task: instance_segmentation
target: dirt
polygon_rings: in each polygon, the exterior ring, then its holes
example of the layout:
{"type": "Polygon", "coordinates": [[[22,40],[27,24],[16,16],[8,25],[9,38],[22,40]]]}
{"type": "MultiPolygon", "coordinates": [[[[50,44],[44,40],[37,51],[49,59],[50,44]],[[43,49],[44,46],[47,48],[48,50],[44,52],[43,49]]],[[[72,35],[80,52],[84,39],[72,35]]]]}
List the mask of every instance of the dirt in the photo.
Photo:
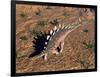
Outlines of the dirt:
{"type": "Polygon", "coordinates": [[[95,42],[94,36],[95,32],[95,12],[90,10],[89,8],[64,7],[54,6],[45,6],[33,5],[17,4],[16,7],[16,73],[21,73],[36,72],[53,71],[70,70],[89,69],[94,69],[95,67],[95,53],[94,46],[86,48],[86,44],[90,41],[93,41],[93,45],[95,42]],[[50,30],[56,25],[49,22],[53,20],[56,19],[60,21],[56,24],[60,23],[63,24],[69,24],[78,23],[79,21],[79,19],[86,21],[87,22],[82,25],[84,25],[72,32],[66,37],[65,42],[64,48],[62,53],[58,55],[52,54],[51,53],[48,57],[48,61],[44,61],[42,57],[35,60],[31,60],[33,59],[28,56],[33,52],[35,52],[35,48],[33,47],[34,43],[31,41],[35,41],[34,37],[36,37],[36,35],[35,33],[31,34],[31,31],[34,30],[38,32],[40,31],[42,32],[46,32],[46,33],[50,30]],[[48,24],[45,25],[43,24],[38,25],[38,22],[42,20],[42,21],[46,21],[48,24]],[[22,39],[20,38],[23,37],[22,39]],[[85,41],[85,45],[84,43],[85,41]]]}

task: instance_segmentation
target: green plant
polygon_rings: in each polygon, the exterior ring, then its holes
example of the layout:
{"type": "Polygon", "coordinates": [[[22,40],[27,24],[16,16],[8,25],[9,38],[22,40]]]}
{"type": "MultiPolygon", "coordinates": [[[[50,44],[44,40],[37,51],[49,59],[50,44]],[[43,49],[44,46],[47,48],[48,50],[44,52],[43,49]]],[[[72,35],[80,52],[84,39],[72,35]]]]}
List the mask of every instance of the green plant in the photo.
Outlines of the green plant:
{"type": "Polygon", "coordinates": [[[57,19],[52,19],[50,22],[50,24],[55,25],[59,24],[59,20],[57,19]]]}
{"type": "Polygon", "coordinates": [[[22,57],[21,56],[21,52],[20,54],[17,50],[16,53],[16,58],[22,57]]]}
{"type": "Polygon", "coordinates": [[[23,40],[28,40],[26,36],[21,36],[20,39],[23,40]]]}
{"type": "Polygon", "coordinates": [[[93,41],[89,41],[87,42],[83,42],[83,46],[84,45],[86,49],[93,48],[94,48],[94,42],[93,41]]]}
{"type": "Polygon", "coordinates": [[[83,68],[88,69],[94,65],[90,63],[86,55],[82,55],[78,54],[77,56],[77,60],[76,61],[81,64],[83,68]]]}
{"type": "Polygon", "coordinates": [[[42,10],[41,12],[40,8],[37,8],[37,11],[35,13],[36,15],[41,16],[42,14],[42,10]]]}
{"type": "Polygon", "coordinates": [[[37,14],[35,15],[41,16],[41,12],[39,11],[34,13],[37,14]]]}
{"type": "Polygon", "coordinates": [[[82,31],[87,33],[88,31],[88,29],[82,29],[84,30],[82,31]]]}
{"type": "Polygon", "coordinates": [[[40,31],[32,30],[31,29],[30,34],[36,36],[41,36],[42,33],[40,31]]]}
{"type": "Polygon", "coordinates": [[[16,57],[17,59],[20,58],[26,57],[26,55],[22,55],[21,52],[17,51],[16,52],[16,57]]]}
{"type": "Polygon", "coordinates": [[[46,20],[41,20],[37,22],[37,25],[42,26],[47,26],[48,25],[48,21],[46,20]]]}
{"type": "Polygon", "coordinates": [[[80,62],[85,69],[90,69],[88,68],[92,66],[92,64],[91,64],[84,59],[82,60],[80,60],[80,62]]]}
{"type": "Polygon", "coordinates": [[[68,14],[65,10],[63,14],[64,16],[68,16],[68,14]]]}
{"type": "Polygon", "coordinates": [[[52,9],[52,7],[51,6],[47,6],[46,9],[52,9]]]}
{"type": "Polygon", "coordinates": [[[21,16],[19,17],[25,18],[27,15],[27,13],[23,12],[22,11],[19,15],[21,16]]]}

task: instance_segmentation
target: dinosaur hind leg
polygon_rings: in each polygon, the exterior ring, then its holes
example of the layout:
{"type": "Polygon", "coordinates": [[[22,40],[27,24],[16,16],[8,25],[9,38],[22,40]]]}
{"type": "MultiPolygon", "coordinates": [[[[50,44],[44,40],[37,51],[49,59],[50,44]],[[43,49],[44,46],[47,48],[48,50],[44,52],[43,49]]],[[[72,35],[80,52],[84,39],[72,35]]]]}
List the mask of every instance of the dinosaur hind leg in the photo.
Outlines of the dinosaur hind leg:
{"type": "Polygon", "coordinates": [[[53,51],[52,49],[52,53],[57,55],[58,54],[60,53],[56,50],[58,49],[54,49],[53,51]]]}
{"type": "Polygon", "coordinates": [[[44,56],[43,54],[43,58],[46,62],[47,60],[47,52],[44,56]]]}
{"type": "Polygon", "coordinates": [[[58,54],[62,52],[63,51],[64,41],[61,41],[59,45],[56,49],[56,53],[58,54]]]}

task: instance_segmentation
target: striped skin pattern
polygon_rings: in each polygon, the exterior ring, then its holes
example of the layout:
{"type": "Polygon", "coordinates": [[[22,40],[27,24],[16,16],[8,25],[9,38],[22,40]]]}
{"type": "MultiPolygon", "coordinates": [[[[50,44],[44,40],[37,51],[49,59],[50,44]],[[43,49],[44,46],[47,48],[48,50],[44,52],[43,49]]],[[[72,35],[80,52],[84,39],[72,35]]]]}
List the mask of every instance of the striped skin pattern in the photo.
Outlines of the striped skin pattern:
{"type": "Polygon", "coordinates": [[[47,58],[47,56],[52,53],[54,54],[58,54],[62,52],[63,50],[64,45],[64,41],[68,34],[77,29],[80,25],[81,24],[75,25],[71,25],[73,26],[69,25],[65,26],[67,25],[63,25],[59,24],[59,28],[58,26],[55,26],[53,30],[50,30],[49,35],[48,34],[46,38],[47,40],[45,42],[45,46],[43,51],[39,54],[31,59],[34,60],[38,58],[43,57],[45,61],[49,60],[47,58]]]}

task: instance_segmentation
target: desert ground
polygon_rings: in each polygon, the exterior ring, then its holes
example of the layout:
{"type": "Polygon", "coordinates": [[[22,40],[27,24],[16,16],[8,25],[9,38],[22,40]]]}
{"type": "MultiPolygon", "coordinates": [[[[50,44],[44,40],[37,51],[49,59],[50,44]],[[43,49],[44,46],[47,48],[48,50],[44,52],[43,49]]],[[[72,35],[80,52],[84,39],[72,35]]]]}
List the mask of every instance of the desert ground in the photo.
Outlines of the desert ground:
{"type": "Polygon", "coordinates": [[[95,67],[95,27],[95,14],[94,9],[86,8],[68,7],[51,6],[47,6],[41,5],[43,6],[37,5],[33,5],[17,4],[16,7],[16,73],[22,73],[37,72],[56,71],[66,70],[70,70],[89,69],[94,69],[95,67]],[[32,57],[28,57],[34,52],[35,52],[35,43],[33,42],[37,42],[35,38],[39,38],[36,36],[41,36],[41,32],[44,33],[44,32],[47,33],[52,29],[59,24],[75,24],[79,22],[79,20],[80,20],[85,23],[80,25],[84,25],[79,27],[79,28],[72,32],[66,37],[63,51],[62,53],[57,55],[53,54],[50,54],[48,57],[48,61],[44,61],[42,57],[35,60],[32,60],[32,57]]]}

